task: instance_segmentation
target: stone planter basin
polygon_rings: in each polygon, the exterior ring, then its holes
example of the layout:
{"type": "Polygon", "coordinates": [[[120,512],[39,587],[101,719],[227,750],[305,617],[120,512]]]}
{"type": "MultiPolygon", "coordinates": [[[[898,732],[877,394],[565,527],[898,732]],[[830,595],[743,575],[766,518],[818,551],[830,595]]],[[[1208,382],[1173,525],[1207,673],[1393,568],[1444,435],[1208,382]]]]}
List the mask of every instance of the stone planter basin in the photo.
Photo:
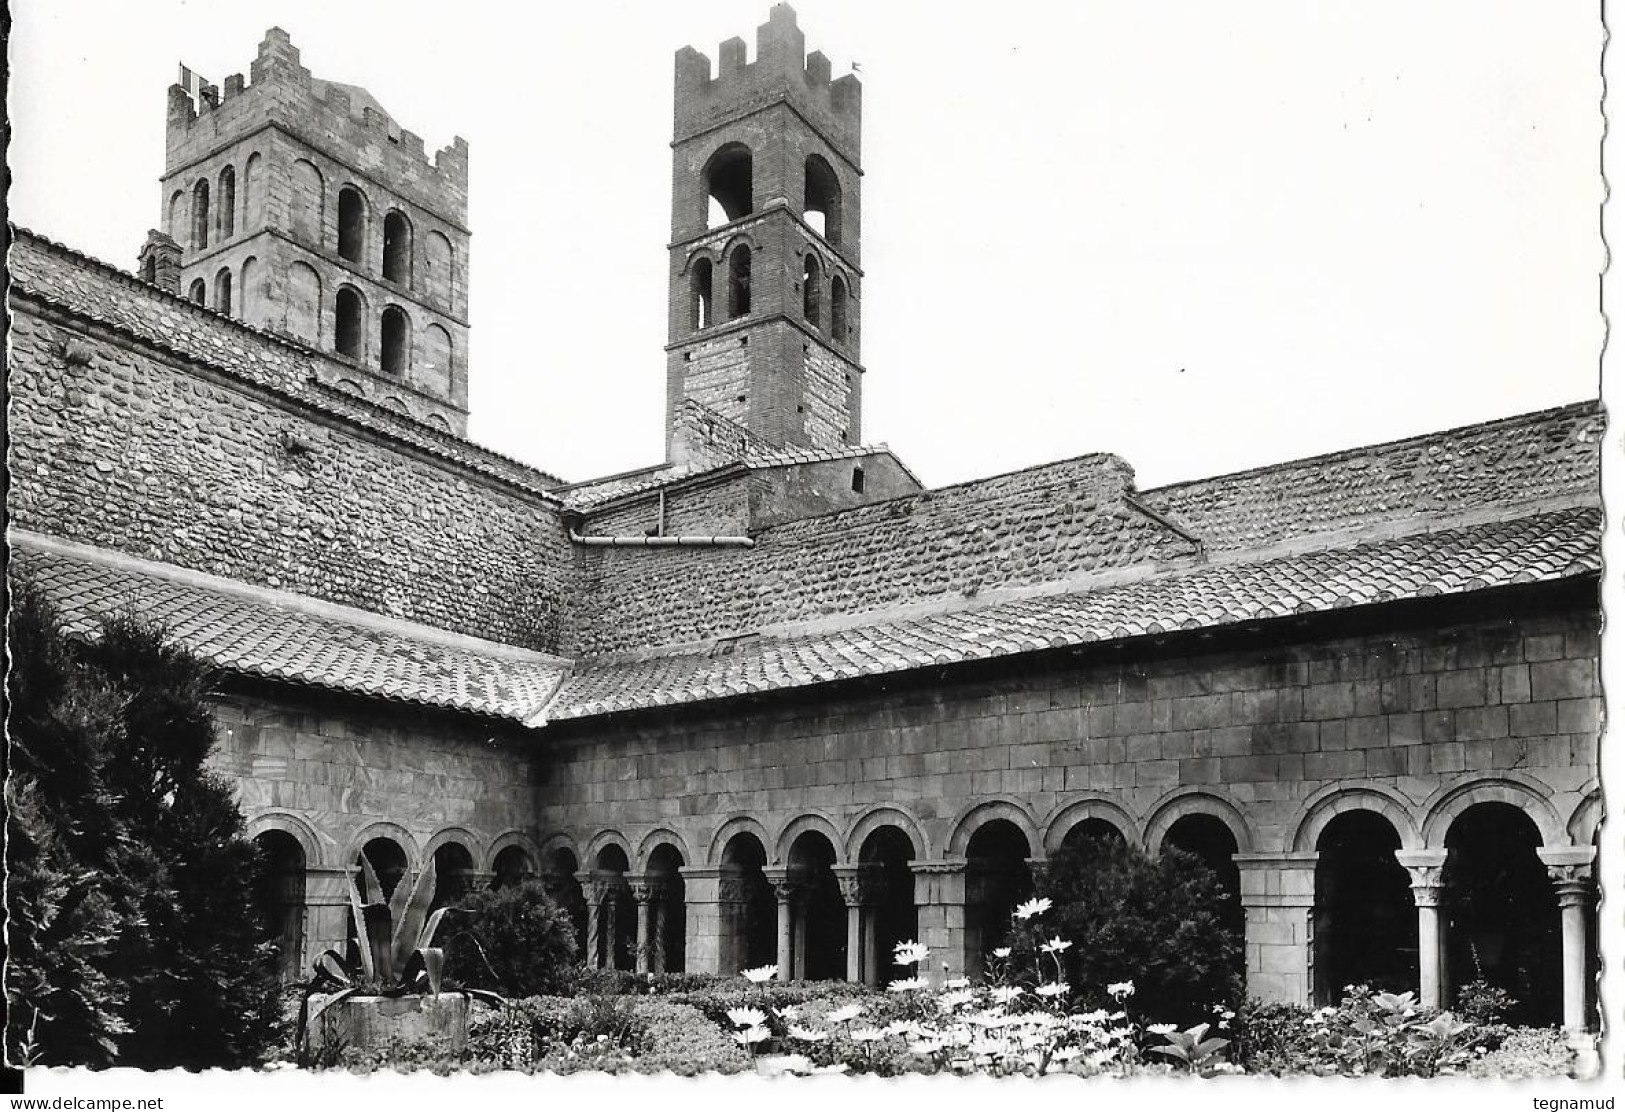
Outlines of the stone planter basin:
{"type": "Polygon", "coordinates": [[[395,997],[353,996],[328,1008],[318,1017],[314,1043],[335,1042],[358,1048],[374,1048],[386,1046],[393,1041],[412,1043],[430,1041],[441,1042],[450,1053],[459,1053],[466,1047],[470,999],[459,993],[444,993],[437,995],[418,994],[395,997]]]}

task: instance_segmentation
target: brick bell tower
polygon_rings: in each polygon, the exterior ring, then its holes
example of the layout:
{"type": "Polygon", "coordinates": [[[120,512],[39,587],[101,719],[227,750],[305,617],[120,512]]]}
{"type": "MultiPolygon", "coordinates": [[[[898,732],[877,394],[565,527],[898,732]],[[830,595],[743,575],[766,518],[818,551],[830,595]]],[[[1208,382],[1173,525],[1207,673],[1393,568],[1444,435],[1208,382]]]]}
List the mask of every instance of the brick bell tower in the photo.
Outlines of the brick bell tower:
{"type": "Polygon", "coordinates": [[[861,442],[860,297],[860,179],[861,84],[854,75],[831,81],[829,60],[820,52],[808,53],[792,7],[780,2],[757,32],[756,59],[746,64],[746,43],[737,37],[721,43],[716,76],[707,57],[689,46],[676,53],[667,401],[667,458],[673,458],[674,421],[685,398],[702,403],[779,448],[834,448],[861,442]]]}

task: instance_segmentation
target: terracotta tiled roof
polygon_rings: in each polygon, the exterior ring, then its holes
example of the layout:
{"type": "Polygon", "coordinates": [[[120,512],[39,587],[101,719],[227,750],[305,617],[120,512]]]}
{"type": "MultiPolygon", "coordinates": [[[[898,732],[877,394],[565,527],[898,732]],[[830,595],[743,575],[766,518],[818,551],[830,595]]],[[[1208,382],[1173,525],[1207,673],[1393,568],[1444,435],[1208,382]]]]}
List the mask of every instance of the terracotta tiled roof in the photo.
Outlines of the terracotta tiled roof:
{"type": "Polygon", "coordinates": [[[1584,507],[1502,521],[1493,521],[1257,560],[1219,563],[1094,590],[1026,598],[842,629],[787,637],[754,637],[701,652],[581,666],[568,678],[549,710],[549,719],[589,717],[633,709],[664,706],[1178,630],[1206,628],[1389,601],[1462,593],[1498,586],[1556,580],[1600,570],[1601,510],[1584,507]]]}
{"type": "Polygon", "coordinates": [[[58,608],[70,635],[93,636],[105,615],[130,612],[162,624],[177,642],[223,670],[362,695],[524,721],[542,711],[569,665],[554,658],[280,592],[253,588],[167,566],[21,534],[12,534],[12,565],[36,581],[58,608]]]}
{"type": "Polygon", "coordinates": [[[1341,533],[1421,515],[1457,514],[1499,506],[1531,506],[1585,492],[1598,494],[1600,446],[1606,420],[1596,402],[1586,402],[1406,439],[1140,492],[1141,501],[1201,538],[1209,552],[1252,549],[1314,534],[1341,533]]]}
{"type": "Polygon", "coordinates": [[[556,489],[552,492],[564,498],[568,509],[589,510],[626,496],[647,492],[689,478],[738,467],[754,470],[808,463],[864,458],[882,454],[890,455],[910,478],[916,478],[884,443],[827,449],[794,449],[756,453],[720,463],[654,466],[601,479],[585,481],[556,489]]]}

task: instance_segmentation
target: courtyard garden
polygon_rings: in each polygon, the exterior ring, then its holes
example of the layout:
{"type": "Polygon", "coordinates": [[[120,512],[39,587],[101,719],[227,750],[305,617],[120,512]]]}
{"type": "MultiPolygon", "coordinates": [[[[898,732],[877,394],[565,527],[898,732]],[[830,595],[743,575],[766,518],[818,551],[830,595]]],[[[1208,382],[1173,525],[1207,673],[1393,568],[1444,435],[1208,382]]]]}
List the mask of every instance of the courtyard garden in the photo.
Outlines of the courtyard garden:
{"type": "Polygon", "coordinates": [[[783,982],[778,966],[755,966],[729,976],[586,969],[573,916],[534,878],[448,895],[431,859],[419,874],[384,874],[363,856],[350,890],[351,932],[343,944],[318,955],[304,985],[286,987],[274,914],[255,897],[273,865],[249,838],[229,786],[204,764],[214,736],[205,700],[211,676],[155,630],[118,618],[88,641],[66,639],[51,608],[26,587],[17,591],[10,617],[8,844],[7,1060],[22,1065],[388,1070],[817,1075],[977,1074],[998,1076],[1281,1075],[1564,1077],[1581,1067],[1559,1028],[1520,1026],[1517,989],[1474,981],[1457,989],[1450,1012],[1427,1009],[1399,984],[1348,985],[1336,1003],[1316,1008],[1247,1000],[1241,976],[1239,924],[1218,875],[1197,855],[1174,847],[1155,857],[1118,839],[1085,839],[1056,853],[1039,894],[1014,901],[974,977],[957,976],[948,956],[907,938],[891,947],[880,987],[827,979],[783,982]]]}

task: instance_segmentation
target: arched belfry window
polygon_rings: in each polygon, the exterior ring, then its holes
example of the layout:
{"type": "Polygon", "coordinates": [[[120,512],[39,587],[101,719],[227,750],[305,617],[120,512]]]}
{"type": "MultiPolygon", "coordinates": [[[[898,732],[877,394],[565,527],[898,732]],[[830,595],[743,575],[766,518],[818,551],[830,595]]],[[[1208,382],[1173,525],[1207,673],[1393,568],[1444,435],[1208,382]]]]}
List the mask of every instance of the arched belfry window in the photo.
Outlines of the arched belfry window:
{"type": "Polygon", "coordinates": [[[364,308],[360,295],[351,287],[341,287],[336,293],[334,349],[338,354],[359,360],[362,354],[362,344],[364,308]]]}
{"type": "Polygon", "coordinates": [[[201,180],[194,186],[193,197],[193,246],[197,251],[208,247],[209,239],[210,188],[207,180],[201,180]]]}
{"type": "Polygon", "coordinates": [[[406,285],[410,284],[412,241],[411,226],[406,216],[397,210],[392,210],[386,215],[384,223],[383,270],[384,279],[406,285]]]}
{"type": "Polygon", "coordinates": [[[740,143],[730,143],[717,150],[707,162],[703,172],[708,200],[707,226],[712,227],[744,217],[753,211],[752,171],[752,154],[749,148],[740,143]]]}
{"type": "Polygon", "coordinates": [[[231,238],[235,233],[236,205],[236,177],[234,167],[228,166],[223,168],[219,176],[218,210],[219,229],[220,239],[231,238]]]}
{"type": "Polygon", "coordinates": [[[741,244],[734,249],[729,258],[728,293],[728,317],[732,319],[747,315],[750,311],[751,273],[751,252],[748,246],[741,244]]]}
{"type": "Polygon", "coordinates": [[[833,244],[840,243],[841,223],[841,192],[838,178],[828,162],[820,155],[815,154],[808,157],[805,164],[805,182],[803,208],[804,218],[827,241],[833,244]]]}
{"type": "Polygon", "coordinates": [[[232,271],[228,268],[223,268],[217,274],[215,286],[215,307],[218,312],[228,315],[232,314],[233,288],[232,271]]]}
{"type": "Polygon", "coordinates": [[[338,197],[338,252],[342,258],[357,263],[362,262],[365,236],[365,203],[359,191],[352,187],[346,187],[340,190],[338,197]]]}
{"type": "Polygon", "coordinates": [[[808,323],[815,329],[821,327],[822,280],[818,259],[810,250],[804,260],[803,297],[804,315],[808,323]]]}
{"type": "Polygon", "coordinates": [[[191,284],[189,290],[189,298],[195,303],[203,306],[206,302],[206,297],[207,287],[205,281],[201,278],[197,278],[191,284]]]}
{"type": "Polygon", "coordinates": [[[410,348],[409,322],[405,311],[398,306],[391,305],[384,309],[381,320],[380,359],[382,370],[392,374],[404,374],[407,368],[407,355],[410,348]]]}
{"type": "Polygon", "coordinates": [[[849,337],[848,314],[848,290],[846,282],[842,276],[838,274],[832,277],[830,288],[830,335],[837,343],[846,343],[849,337]]]}
{"type": "Polygon", "coordinates": [[[691,328],[702,329],[709,327],[713,322],[713,281],[714,267],[710,259],[701,257],[692,265],[690,277],[692,310],[691,317],[691,328]]]}

